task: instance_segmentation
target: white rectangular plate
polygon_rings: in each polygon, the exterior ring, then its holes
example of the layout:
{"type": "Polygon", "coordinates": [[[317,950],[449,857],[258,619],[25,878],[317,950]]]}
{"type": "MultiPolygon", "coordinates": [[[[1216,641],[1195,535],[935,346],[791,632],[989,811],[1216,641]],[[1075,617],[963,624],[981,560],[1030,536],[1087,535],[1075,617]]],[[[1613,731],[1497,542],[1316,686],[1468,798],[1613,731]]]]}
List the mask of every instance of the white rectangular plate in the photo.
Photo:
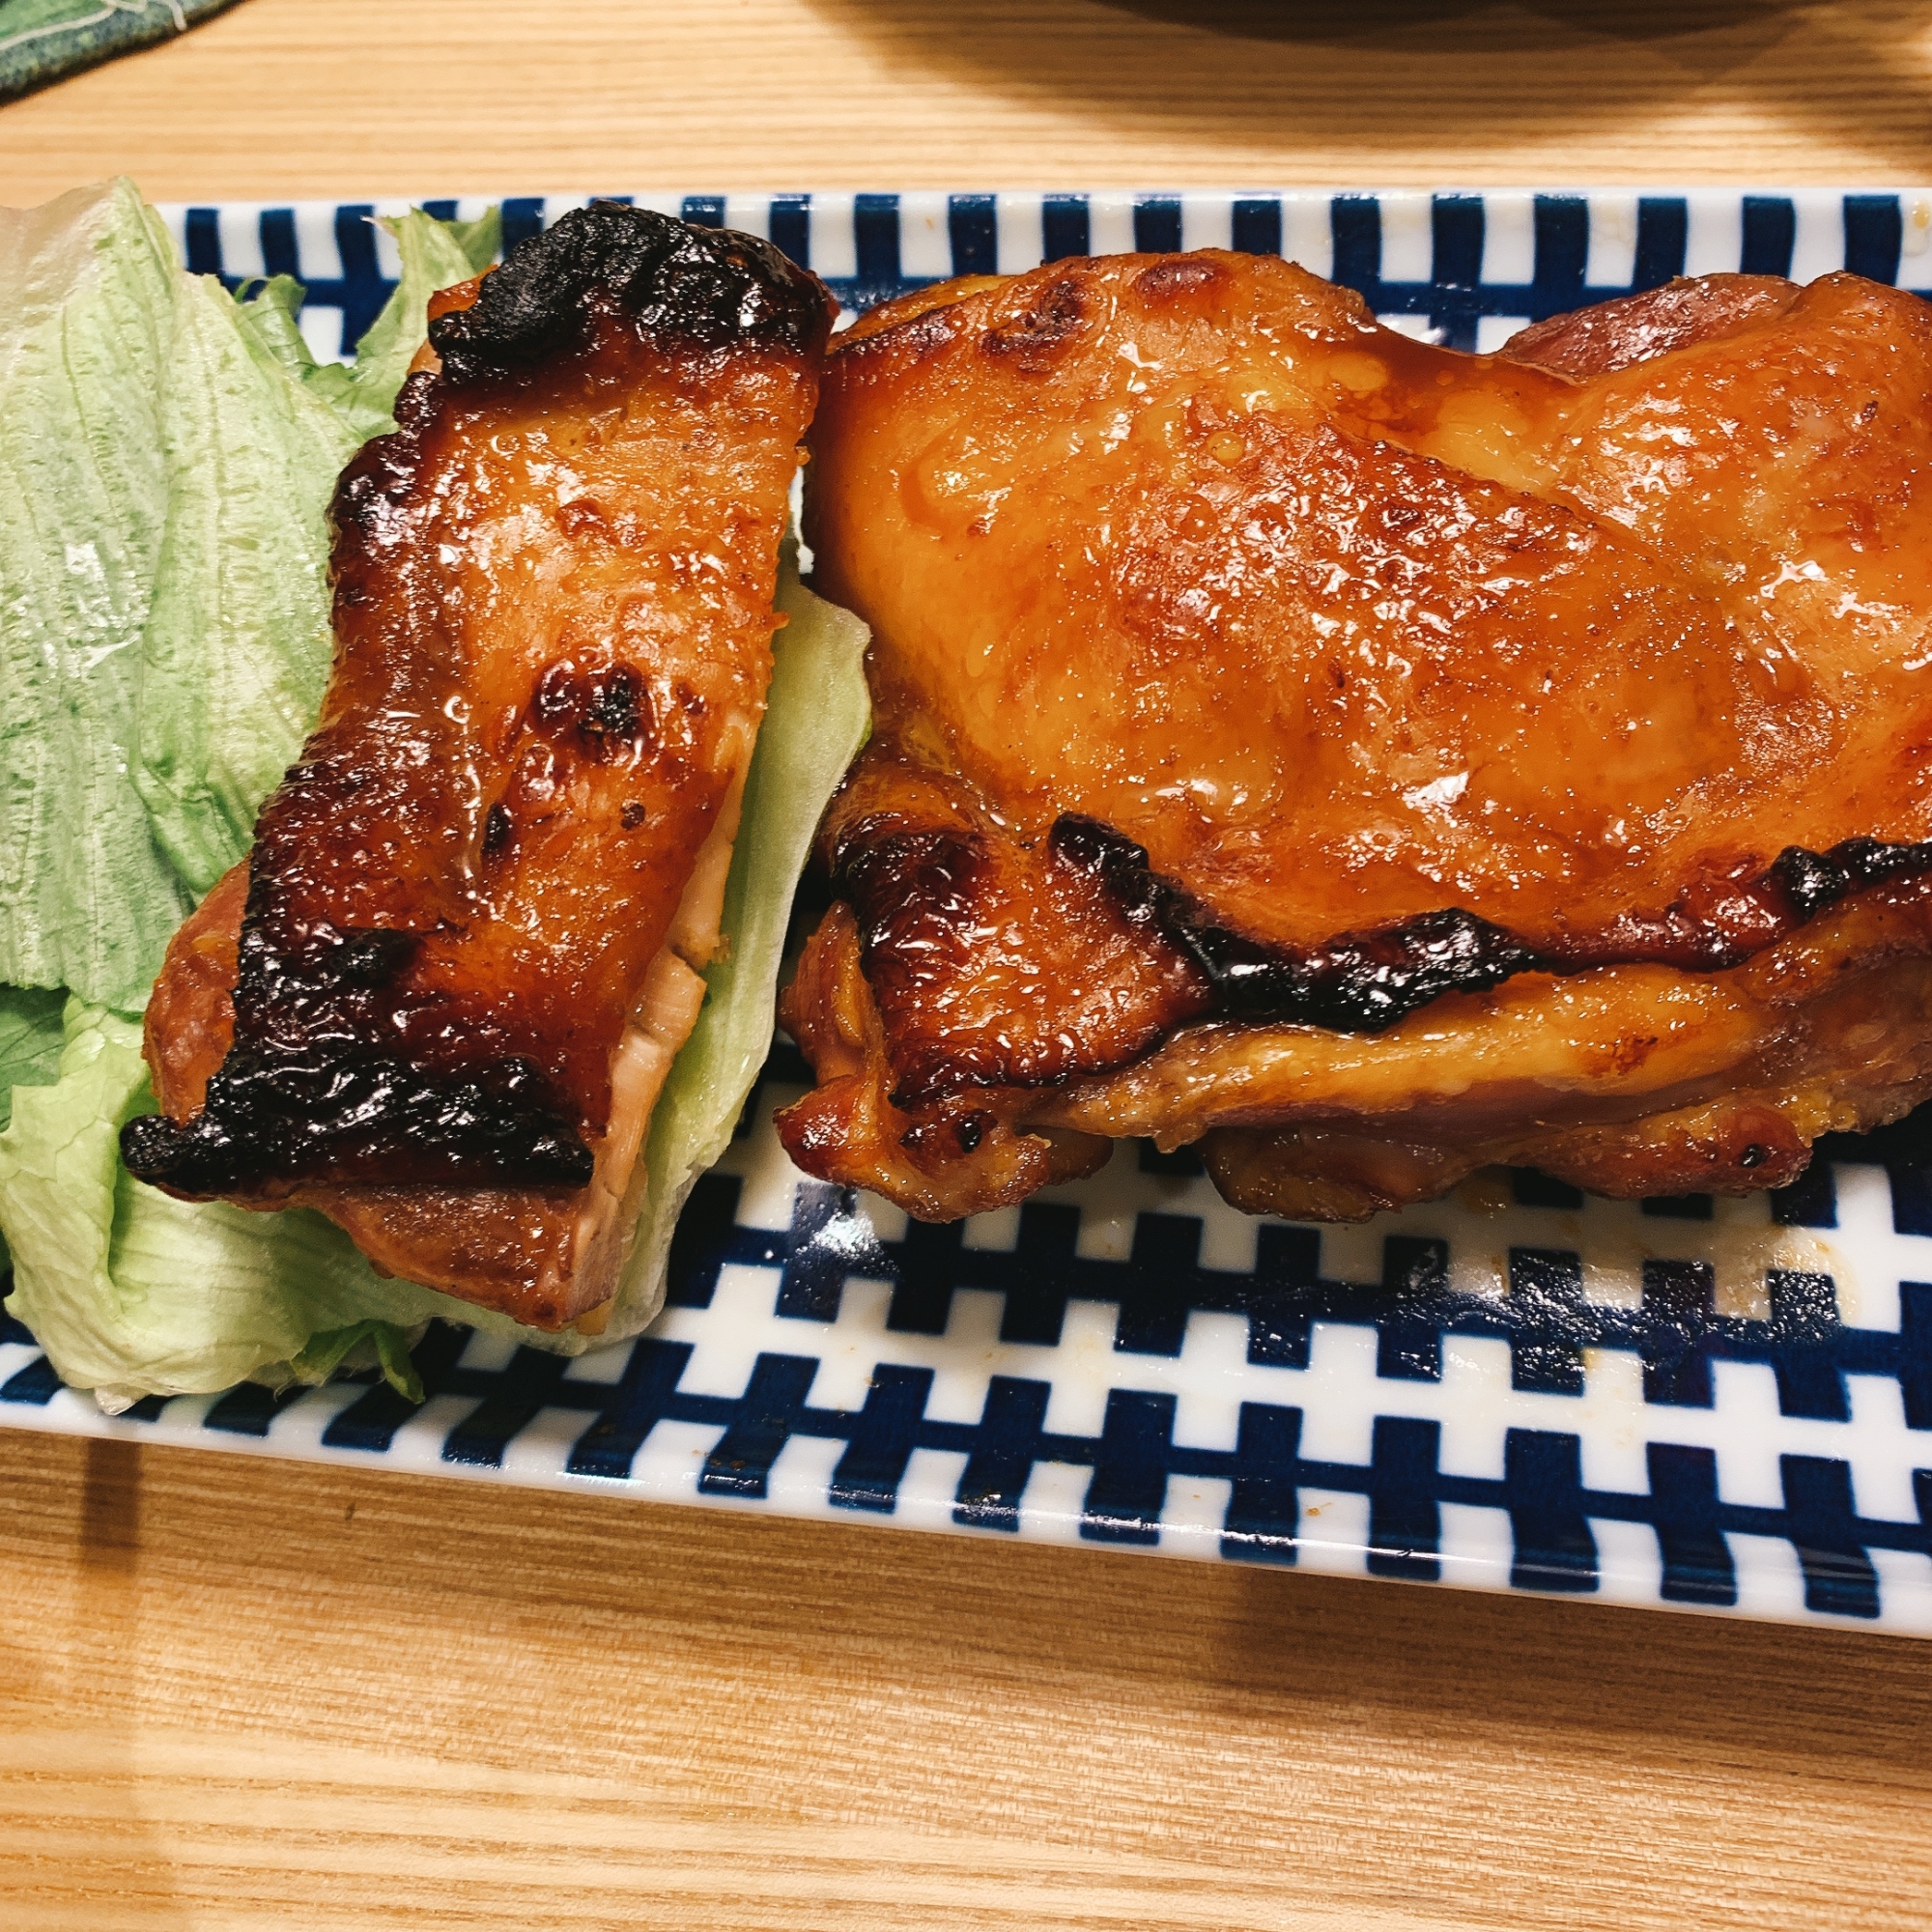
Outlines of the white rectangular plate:
{"type": "MultiPolygon", "coordinates": [[[[429,1399],[418,1411],[367,1380],[277,1398],[259,1388],[146,1404],[115,1420],[57,1382],[24,1327],[0,1323],[0,1420],[27,1427],[978,1534],[1102,1544],[1477,1587],[1544,1592],[1932,1634],[1932,1182],[1912,1125],[1828,1147],[1800,1186],[1745,1200],[1605,1203],[1523,1171],[1495,1202],[1460,1198],[1347,1229],[1253,1221],[1224,1207],[1193,1160],[1125,1145],[1097,1178],[953,1227],[917,1226],[882,1203],[800,1177],[779,1150],[768,1116],[810,1079],[795,1051],[781,1045],[729,1155],[700,1185],[679,1233],[668,1310],[638,1343],[571,1362],[438,1326],[416,1351],[429,1399]]],[[[1385,321],[1485,351],[1529,321],[1688,272],[1742,269],[1806,278],[1840,268],[1932,292],[1932,192],[1171,194],[636,194],[635,201],[767,235],[826,277],[850,310],[951,273],[1022,270],[1061,254],[1214,245],[1279,251],[1360,290],[1385,321]]],[[[321,355],[354,341],[384,300],[396,266],[367,204],[167,210],[189,267],[233,277],[290,271],[310,288],[303,325],[321,355]]],[[[582,198],[506,201],[510,243],[582,198]]]]}

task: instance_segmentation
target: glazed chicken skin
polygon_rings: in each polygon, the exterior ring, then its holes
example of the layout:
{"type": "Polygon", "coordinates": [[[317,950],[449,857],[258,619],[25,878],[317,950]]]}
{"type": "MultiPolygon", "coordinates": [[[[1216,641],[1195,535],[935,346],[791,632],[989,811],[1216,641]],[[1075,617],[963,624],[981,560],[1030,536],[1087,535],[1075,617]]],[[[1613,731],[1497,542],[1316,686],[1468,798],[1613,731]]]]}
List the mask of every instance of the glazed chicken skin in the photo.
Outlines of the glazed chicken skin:
{"type": "Polygon", "coordinates": [[[160,1113],[129,1122],[122,1142],[129,1172],[185,1198],[315,1207],[345,1227],[378,1267],[548,1328],[596,1325],[612,1293],[644,1182],[640,1150],[658,1089],[698,1012],[749,762],[769,681],[778,552],[833,309],[823,286],[759,241],[602,203],[568,215],[489,275],[439,299],[425,357],[398,399],[397,431],[367,445],[344,471],[333,506],[335,661],[316,731],[259,818],[253,850],[176,936],[147,1013],[146,1047],[160,1113]]]}
{"type": "Polygon", "coordinates": [[[1382,329],[1356,298],[1277,259],[1213,252],[1060,262],[1016,279],[942,285],[866,317],[832,353],[812,443],[807,523],[821,587],[872,626],[876,734],[824,828],[835,904],[809,946],[783,1009],[820,1082],[780,1121],[786,1148],[809,1172],[875,1189],[925,1219],[980,1212],[1097,1166],[1115,1135],[1201,1144],[1221,1191],[1251,1210],[1333,1220],[1436,1196],[1479,1165],[1520,1162],[1610,1195],[1744,1191],[1794,1179],[1818,1133],[1895,1119],[1932,1086],[1932,309],[1861,278],[1704,277],[1527,328],[1498,355],[1463,355],[1382,329]]]}

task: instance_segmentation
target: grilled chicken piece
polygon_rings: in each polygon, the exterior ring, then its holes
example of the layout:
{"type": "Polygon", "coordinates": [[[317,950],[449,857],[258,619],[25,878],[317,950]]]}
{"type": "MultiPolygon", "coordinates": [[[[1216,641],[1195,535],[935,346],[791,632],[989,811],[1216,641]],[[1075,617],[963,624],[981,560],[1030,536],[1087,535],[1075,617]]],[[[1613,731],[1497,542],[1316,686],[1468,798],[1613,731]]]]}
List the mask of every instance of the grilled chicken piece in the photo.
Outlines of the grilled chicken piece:
{"type": "Polygon", "coordinates": [[[837,903],[811,941],[784,1010],[821,1083],[781,1120],[798,1162],[937,1219],[994,1208],[1098,1163],[1114,1135],[1198,1142],[1228,1198],[1253,1210],[1342,1219],[1437,1195],[1479,1164],[1523,1162],[1610,1195],[1746,1190],[1793,1179],[1819,1132],[1891,1120],[1932,1089],[1932,311],[1917,298],[1843,274],[1808,286],[1741,275],[1684,282],[1524,330],[1500,355],[1466,355],[1381,329],[1355,298],[1278,260],[1215,252],[1062,262],[1010,281],[934,288],[867,318],[836,346],[814,432],[808,526],[823,588],[872,625],[876,734],[823,835],[837,903]]]}
{"type": "Polygon", "coordinates": [[[176,936],[148,1012],[146,1041],[160,1113],[128,1122],[122,1146],[130,1172],[184,1198],[316,1207],[346,1228],[377,1266],[546,1328],[594,1325],[613,1292],[644,1181],[639,1152],[658,1088],[696,1018],[719,921],[743,781],[765,703],[779,546],[833,309],[825,289],[760,241],[603,203],[570,215],[441,305],[425,368],[404,386],[396,433],[369,444],[345,470],[334,504],[335,663],[318,728],[259,818],[254,850],[176,936]]]}

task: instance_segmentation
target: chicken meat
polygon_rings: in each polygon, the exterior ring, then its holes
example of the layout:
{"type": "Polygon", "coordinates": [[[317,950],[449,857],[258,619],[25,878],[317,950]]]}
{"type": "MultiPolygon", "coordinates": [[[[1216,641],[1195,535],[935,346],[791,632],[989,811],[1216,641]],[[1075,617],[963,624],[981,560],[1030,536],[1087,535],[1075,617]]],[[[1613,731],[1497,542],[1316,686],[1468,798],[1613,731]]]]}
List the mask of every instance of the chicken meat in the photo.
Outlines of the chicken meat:
{"type": "Polygon", "coordinates": [[[938,1220],[996,1208],[1097,1166],[1117,1136],[1199,1146],[1223,1194],[1250,1210],[1341,1220],[1436,1196],[1488,1163],[1525,1164],[1611,1196],[1747,1191],[1794,1179],[1818,1134],[1893,1120],[1932,1088],[1932,307],[1861,278],[1700,277],[1532,327],[1495,355],[1465,355],[1381,327],[1357,298],[1276,258],[1211,252],[1062,261],[1018,277],[941,284],[871,314],[834,344],[813,436],[807,524],[821,588],[870,623],[876,731],[821,837],[833,895],[783,1008],[818,1082],[780,1122],[799,1164],[938,1220]]]}
{"type": "Polygon", "coordinates": [[[378,1267],[550,1329],[605,1320],[644,1184],[640,1152],[657,1091],[696,1016],[770,669],[778,554],[834,308],[823,286],[759,240],[598,203],[521,246],[498,270],[438,299],[426,354],[398,399],[396,432],[367,444],[343,474],[334,503],[334,663],[317,729],[259,817],[253,849],[175,937],[147,1013],[146,1047],[159,1111],[128,1122],[122,1144],[129,1172],[183,1198],[317,1208],[344,1227],[378,1267]]]}

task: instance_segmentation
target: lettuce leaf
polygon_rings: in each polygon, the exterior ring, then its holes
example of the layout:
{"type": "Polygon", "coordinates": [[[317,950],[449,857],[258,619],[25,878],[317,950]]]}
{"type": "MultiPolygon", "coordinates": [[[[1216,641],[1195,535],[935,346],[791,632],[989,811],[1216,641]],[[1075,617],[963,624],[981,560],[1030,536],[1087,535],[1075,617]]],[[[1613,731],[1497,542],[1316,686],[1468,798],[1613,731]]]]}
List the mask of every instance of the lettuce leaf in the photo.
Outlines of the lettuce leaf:
{"type": "MultiPolygon", "coordinates": [[[[0,986],[0,1132],[10,1123],[13,1087],[48,1084],[56,1077],[62,1039],[61,1011],[64,998],[59,992],[0,986]]],[[[9,1267],[9,1258],[4,1236],[0,1236],[0,1272],[9,1267]]]]}
{"type": "Polygon", "coordinates": [[[246,849],[258,805],[292,760],[315,716],[330,657],[326,511],[341,468],[362,440],[393,426],[390,412],[436,289],[474,274],[497,244],[495,218],[452,228],[415,210],[393,225],[405,272],[351,365],[317,366],[298,331],[299,286],[280,276],[231,298],[214,279],[183,273],[165,233],[129,183],[116,181],[26,212],[0,211],[0,983],[71,990],[119,1011],[141,1009],[171,933],[198,898],[246,849]]]}
{"type": "MultiPolygon", "coordinates": [[[[246,853],[260,803],[281,777],[316,717],[330,660],[327,507],[338,474],[361,440],[335,409],[291,373],[242,307],[211,278],[181,275],[173,287],[170,379],[161,404],[166,520],[147,622],[141,636],[131,779],[156,841],[186,890],[198,898],[246,853]]],[[[115,1003],[131,1008],[146,998],[144,986],[115,1003]]]]}
{"type": "Polygon", "coordinates": [[[788,566],[779,602],[791,620],[777,638],[770,708],[753,755],[724,903],[725,950],[709,970],[706,1005],[655,1109],[647,1153],[649,1194],[611,1320],[603,1336],[541,1332],[421,1287],[377,1276],[342,1231],[306,1209],[255,1213],[221,1203],[185,1204],[132,1179],[118,1162],[118,1126],[152,1104],[138,1022],[72,999],[66,1006],[56,1083],[14,1089],[13,1121],[0,1138],[0,1231],[13,1254],[15,1281],[5,1310],[29,1327],[64,1379],[122,1407],[141,1395],[213,1392],[245,1378],[319,1380],[365,1342],[399,1391],[412,1388],[400,1333],[437,1316],[570,1355],[634,1336],[659,1312],[676,1215],[696,1178],[724,1149],[770,1043],[776,980],[797,879],[825,804],[867,732],[864,624],[802,587],[788,566]]]}
{"type": "Polygon", "coordinates": [[[724,1153],[771,1044],[776,989],[796,887],[830,795],[869,734],[870,710],[863,665],[870,632],[859,618],[803,586],[788,550],[777,600],[788,622],[774,639],[775,665],[767,709],[747,781],[742,817],[722,914],[727,943],[706,972],[707,995],[694,1033],[675,1060],[654,1112],[647,1148],[648,1196],[608,1332],[611,1340],[639,1331],[663,1306],[671,1235],[696,1179],[724,1153]]]}
{"type": "MultiPolygon", "coordinates": [[[[418,1405],[425,1399],[423,1384],[410,1353],[412,1333],[420,1334],[392,1321],[369,1320],[313,1335],[289,1365],[290,1380],[320,1386],[343,1369],[378,1368],[394,1392],[418,1405]]],[[[264,1372],[257,1372],[257,1379],[264,1379],[264,1372]]]]}
{"type": "Polygon", "coordinates": [[[128,771],[140,695],[142,644],[166,529],[168,494],[161,411],[170,370],[176,271],[166,235],[128,184],[77,190],[35,211],[0,211],[0,982],[40,988],[71,987],[100,1004],[133,1009],[144,1002],[167,939],[194,902],[154,834],[128,771]]]}
{"type": "Polygon", "coordinates": [[[29,1325],[63,1378],[119,1407],[146,1393],[208,1393],[247,1378],[321,1380],[343,1364],[380,1366],[398,1389],[416,1395],[408,1336],[437,1316],[570,1354],[638,1333],[661,1306],[675,1216],[696,1177],[724,1149],[770,1041],[774,990],[795,884],[823,807],[867,730],[864,625],[802,588],[787,555],[770,708],[753,758],[724,906],[725,949],[709,971],[706,1006],[656,1108],[646,1158],[650,1192],[611,1322],[602,1337],[540,1333],[420,1287],[377,1277],[347,1237],[316,1214],[181,1203],[133,1181],[118,1164],[118,1126],[151,1105],[136,1019],[168,937],[190,903],[245,851],[255,810],[299,745],[325,685],[329,652],[325,510],[340,466],[364,435],[385,428],[434,289],[475,273],[497,247],[494,222],[456,232],[417,212],[395,225],[404,279],[351,368],[317,366],[298,327],[301,290],[285,276],[231,296],[174,268],[164,237],[125,183],[19,217],[0,215],[0,979],[73,986],[80,999],[0,987],[0,1094],[14,1101],[0,1137],[0,1230],[15,1265],[8,1311],[29,1325]],[[42,438],[79,440],[40,470],[11,411],[16,399],[42,438]]]}
{"type": "Polygon", "coordinates": [[[306,299],[303,285],[292,275],[278,274],[238,287],[232,298],[255,333],[259,345],[298,381],[314,384],[323,372],[299,327],[299,315],[306,299]]]}
{"type": "Polygon", "coordinates": [[[494,260],[501,243],[500,211],[494,209],[477,222],[454,224],[440,222],[418,209],[383,224],[396,241],[403,267],[398,288],[358,345],[355,363],[349,372],[356,405],[377,412],[376,431],[392,429],[391,410],[410,364],[426,338],[428,302],[433,294],[477,275],[494,260]]]}
{"type": "Polygon", "coordinates": [[[11,1118],[12,1088],[48,1084],[56,1077],[63,1037],[62,1023],[63,995],[57,991],[0,986],[0,1130],[4,1130],[11,1118]]]}
{"type": "Polygon", "coordinates": [[[13,1120],[0,1138],[0,1219],[14,1263],[14,1289],[5,1309],[27,1325],[66,1381],[95,1390],[108,1407],[124,1406],[143,1394],[205,1393],[226,1388],[272,1364],[295,1365],[317,1338],[365,1323],[414,1325],[439,1315],[469,1319],[483,1313],[410,1284],[379,1278],[345,1235],[319,1215],[299,1208],[257,1214],[223,1203],[185,1204],[132,1179],[119,1163],[118,1127],[152,1105],[139,1023],[71,998],[66,1005],[58,1078],[52,1085],[14,1088],[13,1120]]]}

